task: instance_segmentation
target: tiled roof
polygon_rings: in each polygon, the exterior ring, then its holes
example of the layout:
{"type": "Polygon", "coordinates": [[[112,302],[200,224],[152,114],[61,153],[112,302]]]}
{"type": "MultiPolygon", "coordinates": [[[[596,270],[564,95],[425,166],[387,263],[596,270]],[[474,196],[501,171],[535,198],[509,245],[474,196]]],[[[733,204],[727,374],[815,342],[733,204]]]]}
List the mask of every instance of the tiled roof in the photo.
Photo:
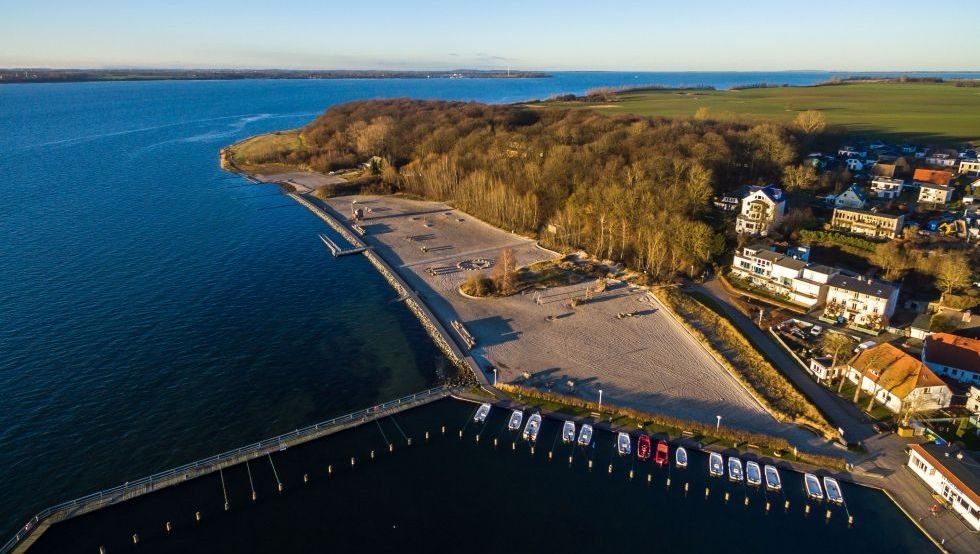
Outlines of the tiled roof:
{"type": "Polygon", "coordinates": [[[980,505],[980,473],[977,468],[980,468],[980,460],[973,458],[970,454],[954,447],[931,443],[923,444],[914,444],[910,447],[926,460],[975,503],[980,505]],[[958,455],[962,455],[961,459],[958,455]]]}
{"type": "Polygon", "coordinates": [[[948,171],[922,169],[920,168],[915,170],[913,177],[914,182],[915,181],[926,183],[930,183],[941,186],[947,186],[952,178],[952,173],[948,171]]]}
{"type": "Polygon", "coordinates": [[[953,368],[980,373],[980,340],[967,338],[945,333],[932,333],[925,338],[923,355],[926,362],[934,363],[953,368]]]}
{"type": "Polygon", "coordinates": [[[849,363],[851,367],[859,371],[871,380],[876,382],[879,387],[888,391],[899,399],[904,399],[915,389],[924,387],[943,386],[944,382],[919,360],[907,354],[891,344],[883,343],[863,351],[853,358],[849,363]]]}
{"type": "Polygon", "coordinates": [[[895,290],[894,286],[884,283],[866,280],[861,280],[857,278],[840,275],[836,275],[827,280],[830,286],[849,291],[885,299],[890,298],[891,294],[895,290]]]}

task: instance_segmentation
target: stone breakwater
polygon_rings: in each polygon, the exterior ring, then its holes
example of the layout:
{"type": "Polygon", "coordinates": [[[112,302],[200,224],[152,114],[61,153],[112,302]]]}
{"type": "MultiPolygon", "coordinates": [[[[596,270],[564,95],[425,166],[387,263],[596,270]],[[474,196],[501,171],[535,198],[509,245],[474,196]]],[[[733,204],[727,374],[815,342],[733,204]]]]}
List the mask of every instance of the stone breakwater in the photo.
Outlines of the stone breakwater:
{"type": "MultiPolygon", "coordinates": [[[[462,351],[445,327],[419,297],[382,257],[372,250],[366,250],[362,253],[368,260],[389,283],[416,317],[437,346],[458,369],[472,372],[478,381],[484,385],[488,384],[486,376],[472,357],[462,351]]],[[[302,195],[295,193],[287,193],[289,197],[308,209],[338,233],[353,246],[359,248],[369,246],[343,223],[330,207],[321,207],[302,195]]]]}

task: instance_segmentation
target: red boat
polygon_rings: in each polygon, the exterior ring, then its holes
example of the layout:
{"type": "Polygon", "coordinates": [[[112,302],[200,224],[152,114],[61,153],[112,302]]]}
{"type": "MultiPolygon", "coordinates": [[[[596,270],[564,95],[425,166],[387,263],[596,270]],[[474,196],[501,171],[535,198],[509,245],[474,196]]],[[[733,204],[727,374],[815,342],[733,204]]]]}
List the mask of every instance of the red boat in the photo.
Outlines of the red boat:
{"type": "Polygon", "coordinates": [[[664,440],[659,440],[657,446],[655,457],[655,463],[659,465],[665,464],[668,460],[668,453],[669,451],[667,442],[664,440]]]}
{"type": "Polygon", "coordinates": [[[649,460],[651,455],[651,444],[649,436],[644,434],[639,437],[637,447],[637,456],[639,460],[644,461],[649,460]]]}

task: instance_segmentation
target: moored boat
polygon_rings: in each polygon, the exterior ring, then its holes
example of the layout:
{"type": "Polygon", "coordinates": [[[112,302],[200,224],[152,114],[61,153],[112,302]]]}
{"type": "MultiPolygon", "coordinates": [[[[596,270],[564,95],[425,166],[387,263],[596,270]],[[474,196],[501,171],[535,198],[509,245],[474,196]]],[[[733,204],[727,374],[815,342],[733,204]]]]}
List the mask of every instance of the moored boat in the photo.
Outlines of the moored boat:
{"type": "Polygon", "coordinates": [[[649,460],[651,455],[651,444],[649,436],[644,434],[638,438],[637,449],[637,458],[642,461],[649,460]]]}
{"type": "Polygon", "coordinates": [[[723,459],[721,455],[717,453],[712,452],[709,457],[709,475],[716,477],[721,477],[724,473],[724,468],[723,459]]]}
{"type": "Polygon", "coordinates": [[[531,442],[536,441],[540,428],[542,420],[540,413],[535,412],[528,420],[523,433],[523,438],[531,442]]]}
{"type": "Polygon", "coordinates": [[[676,467],[681,468],[686,468],[688,464],[688,457],[686,449],[682,446],[679,446],[675,451],[675,463],[676,467]]]}
{"type": "Polygon", "coordinates": [[[771,465],[765,465],[764,470],[767,490],[776,491],[781,490],[781,479],[777,468],[771,465]]]}
{"type": "Polygon", "coordinates": [[[570,443],[575,441],[576,435],[575,424],[572,420],[568,420],[564,422],[562,433],[562,439],[564,443],[570,443]]]}
{"type": "Polygon", "coordinates": [[[805,491],[808,497],[815,500],[823,500],[823,492],[818,478],[813,474],[807,472],[804,476],[804,485],[805,491]]]}
{"type": "Polygon", "coordinates": [[[654,460],[657,465],[663,465],[667,462],[669,453],[669,449],[668,445],[666,441],[662,439],[658,441],[655,454],[655,458],[654,460]]]}
{"type": "Polygon", "coordinates": [[[480,423],[484,422],[489,414],[492,406],[488,403],[484,403],[480,405],[473,418],[475,422],[480,423]]]}
{"type": "Polygon", "coordinates": [[[586,423],[582,425],[581,429],[580,429],[577,441],[580,446],[587,447],[590,445],[592,439],[593,429],[591,425],[586,423]]]}
{"type": "Polygon", "coordinates": [[[617,439],[617,449],[618,453],[622,456],[628,456],[631,452],[631,440],[628,434],[624,432],[619,432],[617,439]]]}
{"type": "Polygon", "coordinates": [[[762,481],[761,469],[757,462],[753,461],[747,461],[745,467],[746,481],[749,485],[756,486],[760,485],[762,481]]]}
{"type": "Polygon", "coordinates": [[[728,458],[728,472],[729,480],[735,482],[741,482],[744,478],[742,464],[741,460],[738,458],[733,456],[728,458]]]}
{"type": "Polygon", "coordinates": [[[508,423],[508,430],[515,431],[519,429],[523,420],[523,410],[513,410],[508,423]]]}
{"type": "Polygon", "coordinates": [[[823,479],[823,483],[828,500],[836,504],[843,504],[844,500],[842,495],[841,488],[837,480],[833,477],[825,476],[823,479]]]}

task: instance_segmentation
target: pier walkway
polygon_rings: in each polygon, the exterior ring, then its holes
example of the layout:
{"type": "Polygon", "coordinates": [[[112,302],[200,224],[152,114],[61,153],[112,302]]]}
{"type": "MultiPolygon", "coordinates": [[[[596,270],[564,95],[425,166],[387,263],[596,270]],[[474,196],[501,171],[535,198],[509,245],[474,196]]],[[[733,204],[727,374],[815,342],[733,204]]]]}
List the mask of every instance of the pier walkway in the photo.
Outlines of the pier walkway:
{"type": "Polygon", "coordinates": [[[53,524],[102,508],[128,500],[198,477],[307,442],[411,409],[450,396],[451,391],[444,387],[437,387],[314,424],[297,430],[174,468],[109,489],[94,493],[44,509],[29,520],[13,537],[0,547],[0,554],[23,553],[53,524]]]}

